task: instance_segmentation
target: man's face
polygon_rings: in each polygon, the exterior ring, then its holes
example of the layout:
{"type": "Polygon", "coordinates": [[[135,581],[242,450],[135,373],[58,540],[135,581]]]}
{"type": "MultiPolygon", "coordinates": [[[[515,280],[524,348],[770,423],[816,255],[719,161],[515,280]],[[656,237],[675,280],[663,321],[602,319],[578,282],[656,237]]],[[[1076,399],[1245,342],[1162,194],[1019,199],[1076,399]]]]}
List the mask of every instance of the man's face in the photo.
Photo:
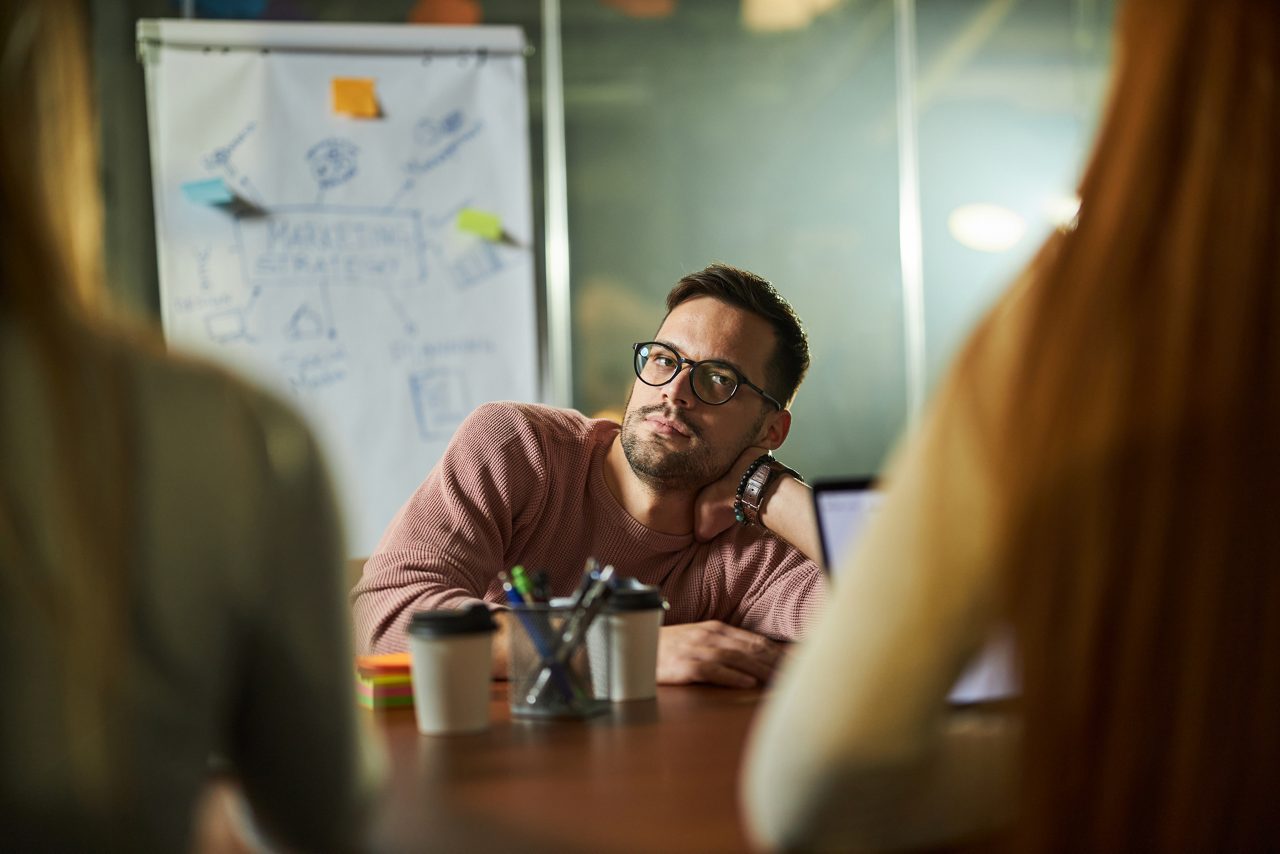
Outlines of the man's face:
{"type": "MultiPolygon", "coordinates": [[[[758,442],[766,430],[766,421],[777,410],[750,387],[741,384],[733,398],[721,405],[704,404],[693,392],[690,367],[684,366],[671,382],[657,387],[635,380],[620,434],[623,450],[633,472],[650,486],[662,489],[697,489],[721,478],[746,447],[758,442]]],[[[696,297],[677,306],[668,316],[654,338],[677,351],[682,357],[699,361],[711,359],[727,362],[748,380],[763,386],[766,362],[775,347],[775,333],[765,319],[710,297],[696,297]]]]}

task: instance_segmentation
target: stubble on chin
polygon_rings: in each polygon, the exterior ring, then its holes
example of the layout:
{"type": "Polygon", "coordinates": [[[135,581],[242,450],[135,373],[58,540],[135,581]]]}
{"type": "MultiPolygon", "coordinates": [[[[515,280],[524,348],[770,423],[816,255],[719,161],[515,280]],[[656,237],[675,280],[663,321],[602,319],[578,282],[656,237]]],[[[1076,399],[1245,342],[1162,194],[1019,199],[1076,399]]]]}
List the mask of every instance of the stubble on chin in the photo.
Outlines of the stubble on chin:
{"type": "Polygon", "coordinates": [[[737,443],[719,458],[712,446],[704,440],[702,430],[672,412],[665,405],[657,404],[625,412],[620,439],[625,456],[634,474],[653,490],[699,489],[723,477],[744,450],[751,445],[762,427],[766,413],[762,410],[755,423],[747,426],[737,443]],[[662,413],[690,434],[690,447],[680,450],[672,449],[655,437],[647,438],[641,429],[646,416],[656,412],[662,413]]]}
{"type": "Polygon", "coordinates": [[[664,406],[656,405],[633,410],[624,416],[620,438],[624,454],[634,474],[647,485],[656,490],[695,489],[717,478],[710,470],[713,465],[711,449],[701,442],[698,430],[682,419],[675,419],[690,435],[691,447],[681,450],[667,448],[655,437],[647,437],[642,434],[642,425],[648,415],[657,412],[664,412],[664,406]]]}

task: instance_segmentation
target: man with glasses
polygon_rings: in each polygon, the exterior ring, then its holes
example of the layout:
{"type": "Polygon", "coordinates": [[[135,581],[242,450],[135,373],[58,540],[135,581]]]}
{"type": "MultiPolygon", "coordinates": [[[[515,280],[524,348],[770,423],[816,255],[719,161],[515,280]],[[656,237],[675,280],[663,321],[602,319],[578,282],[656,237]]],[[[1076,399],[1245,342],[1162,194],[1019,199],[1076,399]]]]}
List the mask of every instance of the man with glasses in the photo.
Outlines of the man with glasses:
{"type": "MultiPolygon", "coordinates": [[[[479,599],[497,607],[506,600],[497,574],[517,564],[548,573],[551,596],[569,595],[577,586],[586,557],[615,565],[617,572],[660,587],[671,606],[660,634],[658,676],[663,683],[704,682],[751,688],[769,680],[787,642],[798,638],[824,595],[822,575],[812,558],[818,548],[807,486],[769,453],[783,444],[791,424],[789,405],[809,365],[807,338],[795,312],[770,284],[756,275],[721,264],[683,277],[667,297],[667,315],[653,340],[631,345],[636,380],[621,424],[539,405],[500,403],[482,405],[460,426],[441,461],[393,520],[352,594],[358,641],[365,651],[388,652],[406,648],[405,628],[414,610],[464,606],[479,599]]],[[[505,620],[495,642],[495,675],[505,675],[505,620]]]]}

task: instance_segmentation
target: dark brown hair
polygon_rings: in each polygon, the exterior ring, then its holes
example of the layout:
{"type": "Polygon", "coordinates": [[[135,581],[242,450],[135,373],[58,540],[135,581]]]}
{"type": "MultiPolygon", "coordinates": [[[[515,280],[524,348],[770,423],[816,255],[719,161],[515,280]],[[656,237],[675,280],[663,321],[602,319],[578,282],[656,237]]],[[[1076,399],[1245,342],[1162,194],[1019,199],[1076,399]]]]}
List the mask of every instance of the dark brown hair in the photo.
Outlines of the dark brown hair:
{"type": "MultiPolygon", "coordinates": [[[[1023,731],[1016,848],[1036,851],[1273,850],[1280,845],[1280,725],[1280,404],[1280,45],[1280,4],[1255,0],[1127,0],[1118,34],[1117,69],[1096,149],[1082,182],[1078,229],[1054,238],[1004,305],[1026,321],[1014,345],[1014,373],[989,431],[999,499],[1000,564],[1021,655],[1023,731]]],[[[989,325],[972,339],[956,370],[957,387],[976,394],[981,375],[975,368],[991,338],[989,325]]]]}
{"type": "Polygon", "coordinates": [[[680,304],[696,297],[708,296],[741,308],[765,319],[775,331],[775,350],[769,361],[764,384],[767,390],[780,401],[789,406],[809,367],[810,357],[807,336],[799,317],[792,307],[767,280],[753,273],[727,265],[715,263],[700,271],[684,276],[669,293],[666,300],[667,314],[680,304]]]}

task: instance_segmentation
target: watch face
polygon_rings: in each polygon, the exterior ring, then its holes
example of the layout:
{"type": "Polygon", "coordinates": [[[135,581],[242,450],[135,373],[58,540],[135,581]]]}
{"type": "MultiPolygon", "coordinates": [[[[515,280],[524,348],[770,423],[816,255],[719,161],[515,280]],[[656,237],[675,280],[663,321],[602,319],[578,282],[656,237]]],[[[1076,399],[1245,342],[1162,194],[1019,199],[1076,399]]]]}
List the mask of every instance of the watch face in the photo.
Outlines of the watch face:
{"type": "Polygon", "coordinates": [[[765,463],[758,467],[749,480],[744,494],[756,499],[762,492],[764,486],[769,478],[771,471],[769,464],[765,463]]]}

